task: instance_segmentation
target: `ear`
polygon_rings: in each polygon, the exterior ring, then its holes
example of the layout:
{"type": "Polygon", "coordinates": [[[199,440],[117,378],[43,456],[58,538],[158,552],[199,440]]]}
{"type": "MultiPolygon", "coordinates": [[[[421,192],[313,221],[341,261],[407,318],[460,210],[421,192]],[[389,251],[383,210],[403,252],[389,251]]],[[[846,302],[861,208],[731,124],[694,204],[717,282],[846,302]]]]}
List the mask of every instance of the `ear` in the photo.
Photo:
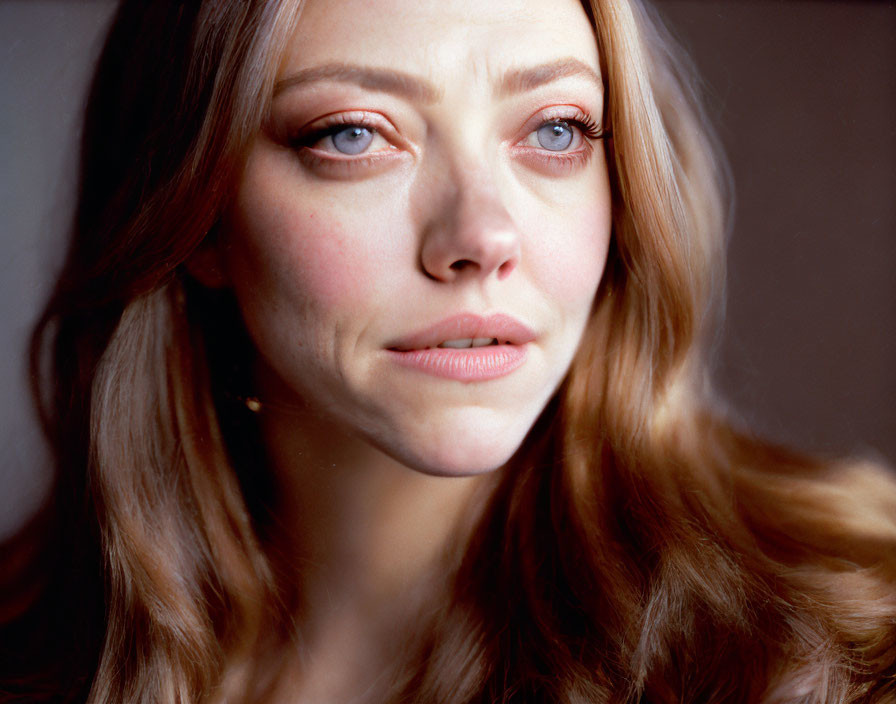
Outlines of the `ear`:
{"type": "Polygon", "coordinates": [[[230,279],[221,249],[220,238],[213,234],[206,237],[196,250],[192,253],[185,263],[186,271],[204,286],[215,289],[224,288],[230,285],[230,279]]]}

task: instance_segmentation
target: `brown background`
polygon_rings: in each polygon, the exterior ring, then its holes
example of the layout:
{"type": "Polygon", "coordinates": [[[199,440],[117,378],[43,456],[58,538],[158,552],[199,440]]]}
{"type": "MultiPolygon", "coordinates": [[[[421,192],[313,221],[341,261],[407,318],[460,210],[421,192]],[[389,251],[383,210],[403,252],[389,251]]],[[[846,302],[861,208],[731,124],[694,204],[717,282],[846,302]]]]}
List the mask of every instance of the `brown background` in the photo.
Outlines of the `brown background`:
{"type": "MultiPolygon", "coordinates": [[[[896,112],[896,2],[800,0],[659,0],[657,5],[695,59],[706,80],[709,103],[732,164],[737,197],[730,251],[730,284],[727,324],[717,350],[718,385],[747,419],[774,438],[808,448],[835,453],[876,453],[896,464],[896,112]]],[[[75,138],[86,81],[112,6],[108,0],[5,0],[0,5],[0,241],[0,465],[0,537],[13,529],[38,501],[46,481],[46,463],[30,413],[22,362],[24,339],[60,257],[71,199],[75,138]]]]}
{"type": "Polygon", "coordinates": [[[694,59],[706,83],[709,105],[730,160],[736,193],[734,226],[729,251],[729,293],[725,334],[718,349],[718,385],[746,417],[772,437],[815,450],[837,453],[883,454],[891,464],[896,463],[896,2],[827,1],[661,0],[656,5],[694,59]]]}

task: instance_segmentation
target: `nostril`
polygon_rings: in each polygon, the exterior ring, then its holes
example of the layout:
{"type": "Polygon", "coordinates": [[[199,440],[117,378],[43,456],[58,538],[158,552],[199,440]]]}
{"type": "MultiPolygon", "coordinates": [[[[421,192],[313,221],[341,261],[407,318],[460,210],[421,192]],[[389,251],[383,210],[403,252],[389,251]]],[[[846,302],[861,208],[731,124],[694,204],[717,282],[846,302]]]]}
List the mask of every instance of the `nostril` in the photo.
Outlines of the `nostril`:
{"type": "Polygon", "coordinates": [[[510,259],[500,265],[497,272],[499,279],[502,279],[509,275],[512,272],[516,265],[516,260],[510,259]]]}
{"type": "Polygon", "coordinates": [[[474,264],[473,260],[465,259],[454,261],[449,268],[455,271],[460,271],[474,264]]]}

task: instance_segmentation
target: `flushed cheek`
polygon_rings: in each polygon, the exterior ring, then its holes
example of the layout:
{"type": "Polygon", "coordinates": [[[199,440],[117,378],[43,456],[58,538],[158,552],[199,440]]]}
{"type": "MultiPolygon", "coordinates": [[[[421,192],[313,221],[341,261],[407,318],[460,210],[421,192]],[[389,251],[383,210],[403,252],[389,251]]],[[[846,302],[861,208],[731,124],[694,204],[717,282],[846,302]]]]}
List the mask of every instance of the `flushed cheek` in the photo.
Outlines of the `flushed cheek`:
{"type": "Polygon", "coordinates": [[[589,308],[604,270],[610,238],[610,223],[609,208],[593,207],[567,212],[562,219],[552,220],[546,217],[541,219],[542,229],[528,238],[530,244],[529,258],[533,263],[531,274],[540,290],[548,292],[551,298],[562,306],[578,310],[585,306],[589,308]]]}
{"type": "Polygon", "coordinates": [[[302,189],[289,182],[285,184],[261,173],[248,173],[241,189],[234,225],[231,229],[230,261],[233,272],[280,299],[301,299],[295,303],[327,311],[334,311],[355,306],[359,301],[368,300],[381,282],[388,279],[382,270],[393,255],[389,219],[362,214],[338,202],[324,201],[322,206],[316,208],[312,195],[302,194],[302,189]]]}
{"type": "Polygon", "coordinates": [[[272,231],[280,233],[275,242],[268,242],[268,246],[261,256],[267,259],[265,267],[276,279],[273,283],[279,290],[291,297],[301,298],[306,303],[325,310],[339,309],[363,295],[373,277],[369,262],[359,255],[358,246],[338,220],[317,214],[294,213],[272,231]]]}

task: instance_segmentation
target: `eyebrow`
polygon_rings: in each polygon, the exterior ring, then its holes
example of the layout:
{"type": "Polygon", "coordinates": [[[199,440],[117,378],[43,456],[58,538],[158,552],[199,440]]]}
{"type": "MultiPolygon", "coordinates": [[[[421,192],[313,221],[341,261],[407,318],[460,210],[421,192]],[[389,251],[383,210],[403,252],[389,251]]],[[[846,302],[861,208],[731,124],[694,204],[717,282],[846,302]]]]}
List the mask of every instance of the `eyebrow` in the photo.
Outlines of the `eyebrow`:
{"type": "MultiPolygon", "coordinates": [[[[438,101],[442,95],[441,91],[424,79],[397,70],[338,63],[332,63],[300,70],[275,83],[274,96],[294,87],[320,81],[331,81],[352,83],[365,88],[388,93],[419,102],[430,103],[438,101]]],[[[594,82],[600,90],[604,87],[599,73],[582,61],[575,58],[564,58],[555,61],[526,68],[512,69],[504,73],[498,82],[498,95],[505,96],[533,90],[548,83],[571,76],[583,76],[594,82]]]]}
{"type": "Polygon", "coordinates": [[[564,58],[556,61],[523,69],[512,69],[505,73],[499,83],[499,95],[508,95],[529,91],[562,78],[573,76],[583,76],[595,83],[598,88],[602,90],[603,84],[600,75],[590,66],[578,59],[572,58],[564,58]]]}
{"type": "Polygon", "coordinates": [[[429,103],[437,101],[441,93],[428,82],[406,73],[395,70],[344,64],[326,64],[301,70],[275,83],[274,96],[287,89],[300,85],[320,81],[331,81],[352,83],[365,88],[389,93],[420,102],[429,103]]]}

